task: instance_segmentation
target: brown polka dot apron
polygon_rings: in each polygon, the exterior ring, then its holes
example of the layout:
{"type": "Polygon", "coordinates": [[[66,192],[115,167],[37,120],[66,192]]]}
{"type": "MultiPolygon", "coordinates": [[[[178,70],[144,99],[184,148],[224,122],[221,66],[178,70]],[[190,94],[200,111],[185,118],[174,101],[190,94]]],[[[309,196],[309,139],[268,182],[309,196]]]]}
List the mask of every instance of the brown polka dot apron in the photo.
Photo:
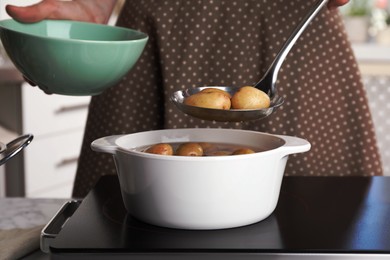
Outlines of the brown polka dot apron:
{"type": "Polygon", "coordinates": [[[277,84],[279,94],[285,96],[285,102],[281,109],[266,119],[242,123],[219,123],[199,120],[183,114],[168,99],[175,90],[191,87],[209,85],[228,85],[241,86],[254,84],[261,78],[286,39],[313,2],[305,0],[286,1],[282,0],[214,0],[208,1],[168,0],[152,1],[128,0],[119,18],[118,26],[130,27],[147,33],[150,39],[140,60],[121,82],[100,95],[92,98],[74,189],[74,197],[84,197],[101,175],[116,174],[115,166],[111,155],[92,151],[90,145],[93,140],[104,136],[167,128],[188,128],[192,127],[235,128],[302,137],[308,140],[312,145],[310,152],[290,156],[285,173],[287,175],[330,176],[343,176],[356,175],[365,176],[382,174],[381,164],[366,97],[355,60],[342,25],[342,21],[337,11],[323,10],[311,23],[297,42],[282,65],[277,84]]]}

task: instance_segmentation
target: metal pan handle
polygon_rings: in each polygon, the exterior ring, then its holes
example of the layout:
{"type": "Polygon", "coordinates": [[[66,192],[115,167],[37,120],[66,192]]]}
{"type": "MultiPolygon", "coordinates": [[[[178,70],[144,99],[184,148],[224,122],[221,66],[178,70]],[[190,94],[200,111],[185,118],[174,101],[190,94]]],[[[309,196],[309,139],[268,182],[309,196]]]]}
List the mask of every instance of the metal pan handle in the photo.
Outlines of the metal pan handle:
{"type": "Polygon", "coordinates": [[[50,248],[51,242],[55,239],[62,229],[68,220],[70,219],[81,203],[81,200],[72,200],[67,202],[66,202],[54,216],[43,229],[41,233],[40,246],[41,250],[46,253],[50,253],[50,248]]]}
{"type": "Polygon", "coordinates": [[[26,134],[15,139],[7,144],[4,150],[0,155],[0,165],[4,164],[6,162],[21,151],[22,150],[32,142],[33,136],[32,134],[26,134]]]}

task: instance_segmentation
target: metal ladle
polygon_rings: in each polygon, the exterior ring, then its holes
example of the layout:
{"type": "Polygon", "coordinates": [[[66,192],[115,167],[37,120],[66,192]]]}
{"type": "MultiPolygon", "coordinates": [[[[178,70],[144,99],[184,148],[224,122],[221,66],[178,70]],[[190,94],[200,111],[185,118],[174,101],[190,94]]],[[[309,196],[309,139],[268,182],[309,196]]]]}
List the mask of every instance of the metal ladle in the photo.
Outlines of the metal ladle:
{"type": "Polygon", "coordinates": [[[205,108],[188,105],[184,104],[184,99],[189,96],[201,91],[203,89],[212,87],[222,89],[233,95],[240,87],[226,86],[206,86],[187,89],[174,92],[170,100],[183,112],[194,117],[206,120],[211,120],[227,122],[237,122],[261,119],[270,115],[279,107],[283,104],[284,98],[277,94],[276,83],[279,70],[287,55],[297,40],[309,24],[322,8],[327,4],[328,0],[318,0],[311,8],[307,14],[299,23],[282,47],[269,68],[261,80],[253,86],[268,94],[271,100],[270,107],[265,109],[232,109],[228,110],[205,108]]]}

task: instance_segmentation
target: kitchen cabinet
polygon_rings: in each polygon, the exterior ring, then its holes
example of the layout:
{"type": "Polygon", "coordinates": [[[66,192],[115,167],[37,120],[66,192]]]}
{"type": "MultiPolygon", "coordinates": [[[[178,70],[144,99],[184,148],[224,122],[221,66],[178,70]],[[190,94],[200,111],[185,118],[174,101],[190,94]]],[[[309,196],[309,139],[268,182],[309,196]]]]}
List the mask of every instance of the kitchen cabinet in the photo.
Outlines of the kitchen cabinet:
{"type": "Polygon", "coordinates": [[[70,197],[77,165],[77,161],[81,146],[89,101],[90,97],[74,97],[58,95],[47,95],[42,92],[37,90],[26,84],[22,84],[22,103],[23,133],[33,133],[35,138],[27,150],[25,149],[24,156],[25,170],[24,168],[25,187],[26,197],[70,197]]]}
{"type": "MultiPolygon", "coordinates": [[[[4,128],[0,126],[0,142],[4,143],[2,144],[7,144],[17,138],[18,136],[17,134],[4,128]]],[[[0,198],[5,197],[5,164],[1,165],[0,166],[0,198]]]]}
{"type": "Polygon", "coordinates": [[[0,123],[7,128],[20,134],[30,133],[34,135],[32,143],[18,155],[7,163],[6,173],[7,177],[7,188],[6,195],[13,196],[64,198],[69,198],[71,194],[85,125],[90,97],[77,97],[57,95],[48,95],[26,83],[20,83],[16,86],[0,85],[0,103],[7,105],[7,113],[0,113],[0,123]],[[10,163],[10,170],[7,169],[10,163]]]}
{"type": "MultiPolygon", "coordinates": [[[[0,126],[0,142],[6,144],[17,138],[18,136],[16,133],[9,131],[0,126]]],[[[0,198],[5,196],[5,165],[3,164],[4,165],[0,165],[0,198]]]]}

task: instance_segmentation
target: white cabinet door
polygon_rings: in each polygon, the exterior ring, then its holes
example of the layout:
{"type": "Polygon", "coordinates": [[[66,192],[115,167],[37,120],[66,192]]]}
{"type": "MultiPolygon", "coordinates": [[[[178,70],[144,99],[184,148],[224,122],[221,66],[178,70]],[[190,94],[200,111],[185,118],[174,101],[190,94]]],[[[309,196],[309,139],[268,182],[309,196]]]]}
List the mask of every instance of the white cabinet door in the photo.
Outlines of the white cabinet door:
{"type": "Polygon", "coordinates": [[[70,131],[65,134],[57,136],[55,135],[43,138],[35,138],[25,151],[25,185],[27,197],[42,197],[65,198],[70,198],[77,165],[77,160],[80,152],[82,139],[83,135],[82,131],[70,131]]]}
{"type": "Polygon", "coordinates": [[[25,83],[22,87],[22,99],[23,129],[23,133],[31,133],[37,136],[45,135],[65,131],[72,129],[83,129],[85,125],[90,97],[80,97],[56,95],[48,95],[40,90],[25,83]]]}

